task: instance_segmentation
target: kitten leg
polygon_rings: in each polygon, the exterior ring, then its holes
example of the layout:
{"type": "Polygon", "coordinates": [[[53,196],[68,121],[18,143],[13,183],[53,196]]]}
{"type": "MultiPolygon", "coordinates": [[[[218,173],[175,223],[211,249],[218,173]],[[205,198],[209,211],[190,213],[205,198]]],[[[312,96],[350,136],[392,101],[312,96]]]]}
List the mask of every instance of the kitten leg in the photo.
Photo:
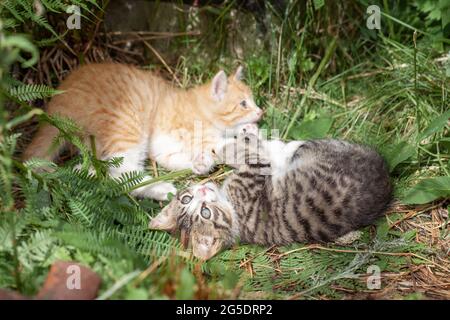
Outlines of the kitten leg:
{"type": "Polygon", "coordinates": [[[150,146],[150,156],[157,162],[166,168],[172,170],[191,169],[196,174],[204,174],[209,172],[214,165],[214,161],[210,152],[209,153],[205,150],[192,151],[188,149],[187,150],[185,145],[178,141],[182,139],[181,136],[176,138],[166,135],[160,135],[153,140],[150,146]]]}
{"type": "Polygon", "coordinates": [[[279,140],[269,140],[264,142],[264,147],[265,151],[269,158],[271,163],[273,166],[277,166],[280,164],[282,164],[285,158],[284,153],[283,155],[284,148],[286,144],[283,142],[279,140]]]}
{"type": "MultiPolygon", "coordinates": [[[[110,175],[115,178],[119,177],[124,173],[134,171],[143,171],[144,169],[143,163],[146,156],[146,149],[142,144],[122,152],[116,153],[110,156],[110,158],[115,157],[123,157],[123,161],[121,166],[117,168],[110,168],[110,175]]],[[[157,200],[167,200],[169,193],[175,194],[177,190],[171,183],[163,182],[159,182],[151,185],[144,186],[132,191],[131,194],[134,196],[151,198],[157,200]]],[[[151,176],[146,176],[145,181],[151,180],[151,176]]]]}
{"type": "Polygon", "coordinates": [[[155,161],[159,163],[163,163],[166,168],[173,170],[180,170],[188,168],[192,169],[193,173],[197,175],[207,174],[211,169],[214,166],[215,162],[211,155],[206,153],[202,153],[196,156],[192,159],[185,153],[173,153],[173,154],[155,157],[155,161]]]}
{"type": "Polygon", "coordinates": [[[270,140],[265,142],[265,150],[269,157],[274,173],[281,174],[289,170],[289,165],[290,161],[294,154],[297,150],[305,141],[294,141],[286,143],[279,140],[270,140]]]}
{"type": "Polygon", "coordinates": [[[234,128],[229,128],[225,130],[224,136],[218,138],[215,144],[210,153],[203,152],[197,155],[193,159],[193,163],[192,167],[194,173],[199,174],[205,174],[209,172],[213,167],[216,160],[220,162],[230,164],[234,161],[229,161],[228,157],[221,153],[226,145],[233,145],[237,136],[244,135],[252,135],[258,136],[259,132],[257,125],[253,123],[248,123],[246,124],[239,125],[234,128]]]}
{"type": "Polygon", "coordinates": [[[226,137],[217,142],[216,146],[212,149],[212,153],[215,160],[216,161],[221,164],[226,164],[231,166],[234,167],[233,165],[235,162],[235,155],[234,151],[235,147],[235,138],[231,137],[226,138],[226,137]]]}
{"type": "Polygon", "coordinates": [[[215,162],[211,155],[210,155],[206,153],[202,153],[198,155],[193,159],[192,168],[192,170],[195,174],[200,175],[207,174],[214,166],[215,162]]]}
{"type": "Polygon", "coordinates": [[[334,241],[335,244],[342,245],[349,245],[356,241],[357,240],[362,236],[362,232],[360,231],[352,231],[338,238],[334,241]]]}
{"type": "Polygon", "coordinates": [[[174,152],[174,153],[155,156],[154,159],[156,162],[162,165],[166,168],[170,170],[181,170],[189,168],[193,167],[192,166],[192,161],[187,153],[179,152],[174,152]]]}

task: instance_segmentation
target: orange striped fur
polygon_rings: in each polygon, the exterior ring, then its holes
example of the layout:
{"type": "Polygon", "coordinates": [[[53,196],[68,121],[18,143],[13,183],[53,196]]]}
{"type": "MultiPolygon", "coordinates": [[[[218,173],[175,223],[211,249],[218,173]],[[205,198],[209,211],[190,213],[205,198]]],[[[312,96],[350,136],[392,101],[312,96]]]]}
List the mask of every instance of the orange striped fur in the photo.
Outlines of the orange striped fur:
{"type": "MultiPolygon", "coordinates": [[[[106,159],[115,156],[124,156],[124,165],[119,172],[110,172],[115,176],[127,171],[143,169],[142,163],[148,156],[167,169],[178,169],[191,168],[197,173],[207,173],[213,164],[211,150],[223,141],[224,131],[242,124],[257,122],[263,113],[253,101],[251,90],[240,80],[242,72],[240,67],[233,76],[227,77],[223,71],[219,72],[210,82],[187,90],[176,87],[149,71],[145,71],[133,66],[113,63],[84,65],[73,72],[61,84],[59,88],[63,93],[52,98],[47,107],[47,112],[51,115],[56,114],[71,118],[82,127],[86,137],[92,134],[95,138],[98,158],[106,159]],[[201,128],[200,135],[195,136],[194,131],[201,128]]],[[[51,159],[56,155],[49,151],[53,139],[58,133],[57,129],[48,125],[43,125],[24,153],[23,158],[37,157],[51,159]]]]}

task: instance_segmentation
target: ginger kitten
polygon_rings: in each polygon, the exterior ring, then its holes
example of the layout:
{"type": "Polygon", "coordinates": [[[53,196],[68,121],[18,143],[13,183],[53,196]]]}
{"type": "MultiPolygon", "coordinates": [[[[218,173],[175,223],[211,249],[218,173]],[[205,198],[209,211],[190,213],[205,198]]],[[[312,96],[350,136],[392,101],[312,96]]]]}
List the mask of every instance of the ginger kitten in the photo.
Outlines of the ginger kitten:
{"type": "MultiPolygon", "coordinates": [[[[212,150],[222,143],[225,136],[225,131],[247,123],[256,123],[260,118],[263,111],[254,102],[251,91],[241,80],[243,70],[240,66],[233,76],[227,77],[224,71],[219,71],[210,82],[187,90],[176,87],[151,72],[142,70],[133,66],[114,63],[86,64],[73,72],[58,87],[65,92],[53,97],[46,108],[49,115],[56,114],[73,119],[83,129],[85,141],[92,134],[95,138],[98,159],[108,159],[114,157],[123,157],[122,167],[109,169],[111,176],[118,177],[123,173],[133,171],[142,171],[147,156],[169,170],[192,169],[195,174],[207,174],[214,164],[212,150]]],[[[45,123],[40,129],[24,153],[23,159],[37,157],[52,160],[59,150],[50,151],[53,139],[58,135],[58,129],[45,123]]],[[[166,200],[168,193],[176,193],[175,187],[170,183],[162,182],[138,188],[133,195],[149,197],[158,200],[166,200]]]]}

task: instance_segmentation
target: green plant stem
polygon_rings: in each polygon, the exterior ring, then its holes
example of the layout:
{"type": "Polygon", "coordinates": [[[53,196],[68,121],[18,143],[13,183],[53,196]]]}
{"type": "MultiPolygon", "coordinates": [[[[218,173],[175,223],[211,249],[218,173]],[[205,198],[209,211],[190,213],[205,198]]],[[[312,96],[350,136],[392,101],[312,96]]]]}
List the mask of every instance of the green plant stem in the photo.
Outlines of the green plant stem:
{"type": "MultiPolygon", "coordinates": [[[[392,20],[388,19],[387,22],[388,20],[389,35],[390,37],[394,37],[394,30],[392,20]]],[[[384,10],[389,16],[391,14],[389,8],[388,2],[387,0],[383,0],[383,4],[384,10]]]]}
{"type": "Polygon", "coordinates": [[[417,92],[417,31],[414,31],[413,35],[414,53],[414,88],[416,96],[416,101],[418,97],[417,92]]]}
{"type": "Polygon", "coordinates": [[[333,40],[329,44],[326,50],[324,57],[320,63],[319,67],[313,75],[308,83],[307,90],[303,96],[284,133],[282,136],[283,140],[287,138],[290,131],[296,122],[305,103],[307,98],[308,98],[316,83],[318,78],[331,58],[335,50],[337,38],[333,38],[333,40]]]}
{"type": "Polygon", "coordinates": [[[22,173],[27,174],[25,173],[30,172],[33,177],[37,180],[40,182],[38,183],[43,183],[44,181],[42,177],[38,174],[32,170],[28,170],[21,162],[13,159],[12,161],[14,165],[18,170],[22,171],[22,173]]]}
{"type": "Polygon", "coordinates": [[[156,177],[146,181],[139,183],[127,191],[130,191],[135,190],[141,187],[156,183],[157,182],[170,180],[178,178],[180,178],[187,175],[192,174],[192,171],[189,169],[186,169],[177,171],[158,177],[156,177]]]}
{"type": "Polygon", "coordinates": [[[11,217],[10,215],[11,221],[11,239],[13,251],[14,269],[14,277],[17,289],[20,291],[22,290],[22,283],[20,275],[20,264],[18,251],[17,246],[16,231],[15,220],[15,216],[12,215],[16,214],[12,211],[10,211],[11,217]]]}

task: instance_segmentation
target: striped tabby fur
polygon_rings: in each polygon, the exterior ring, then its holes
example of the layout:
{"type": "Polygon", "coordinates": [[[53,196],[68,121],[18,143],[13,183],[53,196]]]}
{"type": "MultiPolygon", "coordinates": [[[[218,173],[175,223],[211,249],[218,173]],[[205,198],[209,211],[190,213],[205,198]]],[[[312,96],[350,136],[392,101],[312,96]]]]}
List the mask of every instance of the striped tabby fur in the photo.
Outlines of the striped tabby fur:
{"type": "Polygon", "coordinates": [[[384,213],[391,200],[392,190],[385,162],[379,154],[367,147],[337,140],[297,141],[285,144],[279,141],[262,141],[254,135],[249,134],[238,137],[233,143],[225,145],[225,149],[234,148],[233,159],[225,158],[226,162],[236,168],[235,172],[228,177],[220,190],[215,184],[196,185],[180,193],[172,201],[150,224],[153,229],[180,229],[185,243],[191,242],[195,256],[204,259],[210,258],[220,250],[237,242],[267,245],[282,245],[298,242],[329,242],[371,223],[384,213]]]}

